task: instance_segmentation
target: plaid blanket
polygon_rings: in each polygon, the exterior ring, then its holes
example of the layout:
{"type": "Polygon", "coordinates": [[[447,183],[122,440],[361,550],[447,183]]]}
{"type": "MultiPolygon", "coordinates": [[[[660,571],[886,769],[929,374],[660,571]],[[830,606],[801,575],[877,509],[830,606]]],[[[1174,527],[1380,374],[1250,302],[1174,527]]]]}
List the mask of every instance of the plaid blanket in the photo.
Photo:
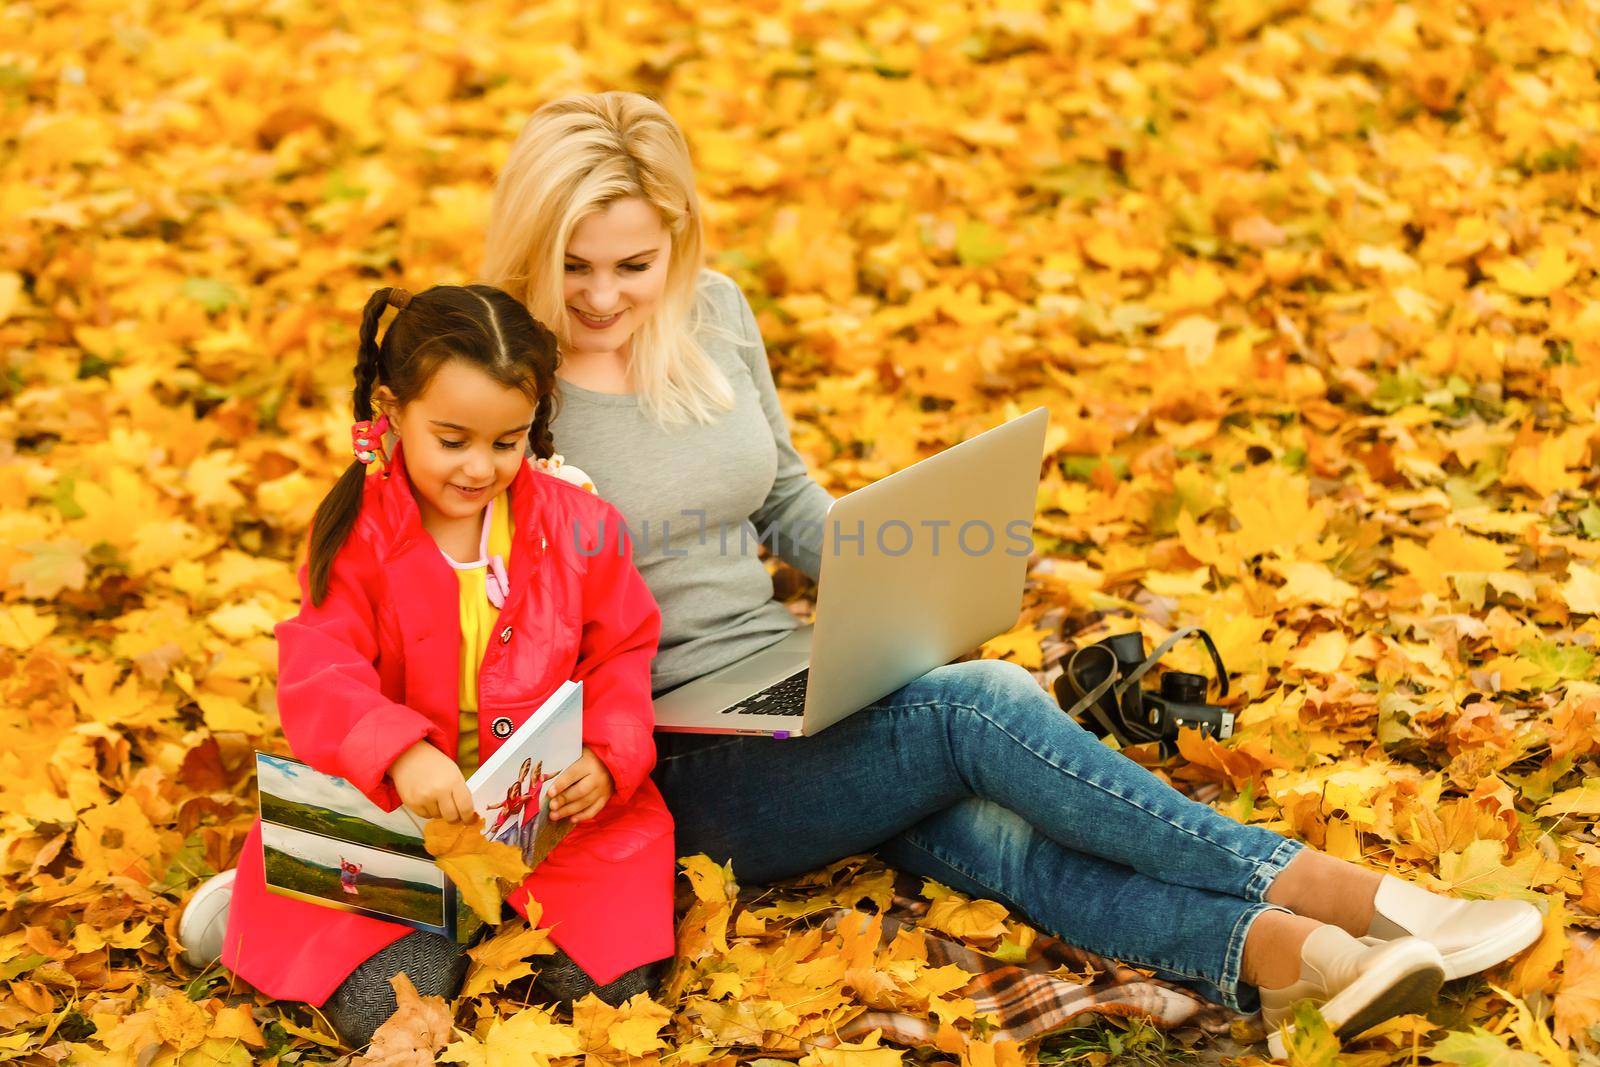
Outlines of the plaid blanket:
{"type": "MultiPolygon", "coordinates": [[[[1084,1013],[1143,1018],[1160,1028],[1195,1027],[1209,1034],[1227,1033],[1236,1014],[1190,990],[1081,949],[1040,931],[1020,964],[1005,963],[930,929],[923,929],[928,959],[932,966],[955,964],[973,976],[958,994],[974,1001],[978,1014],[989,1013],[999,1022],[997,1028],[986,1033],[985,1041],[1026,1041],[1060,1029],[1084,1013]]],[[[831,1038],[815,1041],[821,1046],[858,1041],[874,1030],[881,1030],[884,1042],[906,1046],[928,1046],[934,1042],[938,1022],[920,1016],[894,1011],[870,1010],[843,1024],[831,1038]]],[[[897,891],[883,920],[880,943],[888,945],[900,930],[927,912],[929,901],[897,891]]],[[[824,925],[831,927],[852,911],[840,908],[828,914],[824,925]]]]}

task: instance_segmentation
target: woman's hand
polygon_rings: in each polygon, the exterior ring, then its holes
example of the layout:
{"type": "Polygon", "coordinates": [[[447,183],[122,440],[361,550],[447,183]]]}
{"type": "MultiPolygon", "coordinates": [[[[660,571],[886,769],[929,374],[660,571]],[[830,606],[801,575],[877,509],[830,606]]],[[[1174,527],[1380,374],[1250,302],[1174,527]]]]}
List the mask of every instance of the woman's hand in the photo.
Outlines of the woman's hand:
{"type": "Polygon", "coordinates": [[[389,774],[404,806],[425,819],[440,818],[459,823],[471,822],[475,815],[474,805],[464,777],[456,762],[425,740],[419,740],[401,754],[390,767],[389,774]]]}
{"type": "Polygon", "coordinates": [[[574,825],[596,816],[614,792],[614,782],[607,767],[588,746],[584,746],[580,758],[554,778],[550,784],[550,814],[552,819],[570,818],[574,825]]]}

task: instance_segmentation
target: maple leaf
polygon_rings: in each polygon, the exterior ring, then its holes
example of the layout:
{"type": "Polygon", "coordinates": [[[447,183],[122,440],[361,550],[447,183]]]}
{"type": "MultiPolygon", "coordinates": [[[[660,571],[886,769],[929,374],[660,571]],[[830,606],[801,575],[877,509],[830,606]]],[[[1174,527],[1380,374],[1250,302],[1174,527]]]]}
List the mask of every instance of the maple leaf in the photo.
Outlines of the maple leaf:
{"type": "Polygon", "coordinates": [[[1421,580],[1427,590],[1440,593],[1446,591],[1445,578],[1466,574],[1479,574],[1503,572],[1508,568],[1511,558],[1509,552],[1490,540],[1481,538],[1452,527],[1441,530],[1432,536],[1424,547],[1408,540],[1397,542],[1392,553],[1394,561],[1421,580]]]}
{"type": "Polygon", "coordinates": [[[1507,989],[1520,996],[1534,990],[1551,991],[1556,985],[1556,969],[1567,952],[1569,941],[1566,931],[1568,916],[1564,898],[1556,894],[1545,909],[1542,935],[1533,947],[1516,957],[1507,984],[1507,989]]]}
{"type": "Polygon", "coordinates": [[[1464,1067],[1546,1067],[1545,1061],[1533,1053],[1511,1047],[1504,1038],[1476,1026],[1468,1030],[1451,1033],[1428,1050],[1428,1056],[1436,1062],[1464,1067]]]}
{"type": "Polygon", "coordinates": [[[902,1062],[904,1054],[902,1050],[880,1046],[881,1029],[873,1029],[860,1041],[855,1043],[841,1042],[830,1048],[814,1048],[799,1060],[799,1067],[897,1067],[902,1062]]]}
{"type": "Polygon", "coordinates": [[[731,861],[722,865],[717,864],[704,854],[698,854],[693,856],[680,858],[679,864],[684,870],[698,899],[708,903],[720,903],[729,902],[737,898],[738,886],[734,878],[731,861]]]}
{"type": "Polygon", "coordinates": [[[502,900],[501,883],[520,884],[529,872],[517,847],[484,838],[482,818],[476,817],[469,823],[456,823],[442,819],[430,819],[424,827],[424,846],[460,892],[461,897],[483,921],[492,925],[501,922],[502,900]]]}
{"type": "Polygon", "coordinates": [[[397,1009],[377,1028],[365,1053],[352,1060],[352,1067],[422,1067],[435,1063],[435,1055],[450,1039],[453,1029],[452,1013],[443,997],[435,995],[421,996],[408,976],[402,972],[390,979],[396,998],[397,1009]]]}
{"type": "Polygon", "coordinates": [[[1596,659],[1595,654],[1575,645],[1562,645],[1554,641],[1529,641],[1518,646],[1517,651],[1534,670],[1525,680],[1526,686],[1536,689],[1548,688],[1561,682],[1586,678],[1592,669],[1596,659]]]}
{"type": "Polygon", "coordinates": [[[152,700],[144,690],[138,672],[131,672],[118,683],[117,678],[121,668],[115,661],[84,664],[82,671],[82,684],[69,685],[68,692],[84,719],[127,728],[155,726],[171,716],[171,707],[164,701],[152,700]]]}
{"type": "Polygon", "coordinates": [[[1593,568],[1573,563],[1568,569],[1569,579],[1560,586],[1561,593],[1569,608],[1573,612],[1600,616],[1600,573],[1593,568]]]}
{"type": "Polygon", "coordinates": [[[208,692],[196,693],[196,701],[200,707],[208,729],[219,732],[235,731],[255,735],[265,733],[267,720],[262,714],[225,695],[208,692]]]}
{"type": "Polygon", "coordinates": [[[129,1014],[111,1025],[108,1018],[105,1025],[97,1021],[97,1028],[103,1036],[101,1040],[105,1047],[112,1052],[132,1053],[136,1057],[159,1049],[165,1040],[156,1027],[155,1008],[151,1006],[141,1011],[129,1014]]]}
{"type": "Polygon", "coordinates": [[[1308,1000],[1295,1004],[1292,1016],[1294,1028],[1285,1041],[1285,1050],[1290,1067],[1336,1067],[1341,1045],[1316,1006],[1308,1000]]]}
{"type": "Polygon", "coordinates": [[[1210,307],[1227,294],[1227,287],[1220,273],[1212,263],[1202,260],[1197,264],[1174,267],[1167,275],[1165,296],[1162,305],[1174,309],[1210,307]]]}
{"type": "Polygon", "coordinates": [[[148,818],[131,795],[123,795],[109,805],[93,807],[81,813],[74,837],[74,848],[88,869],[104,874],[131,878],[147,884],[157,871],[163,849],[160,837],[148,818]]]}
{"type": "Polygon", "coordinates": [[[1568,284],[1577,274],[1580,265],[1568,257],[1565,248],[1553,245],[1544,245],[1535,257],[1536,265],[1532,267],[1519,259],[1505,259],[1486,265],[1484,269],[1506,291],[1520,296],[1545,297],[1568,284]]]}
{"type": "Polygon", "coordinates": [[[987,1040],[969,1039],[962,1048],[960,1062],[963,1067],[1024,1067],[1025,1062],[1017,1042],[1009,1039],[987,1040]]]}
{"type": "Polygon", "coordinates": [[[209,1038],[237,1041],[254,1048],[263,1048],[266,1044],[266,1040],[254,1018],[250,1006],[245,1004],[220,1007],[207,1033],[209,1038]]]}
{"type": "Polygon", "coordinates": [[[1588,781],[1582,785],[1563,791],[1552,796],[1538,810],[1539,817],[1546,818],[1561,815],[1579,814],[1593,818],[1600,817],[1600,782],[1588,781]]]}
{"type": "Polygon", "coordinates": [[[66,523],[65,530],[70,536],[90,545],[105,543],[117,547],[129,546],[138,525],[132,520],[169,514],[149,485],[132,470],[119,464],[95,472],[94,479],[80,479],[74,485],[73,499],[83,517],[66,523]]]}
{"type": "Polygon", "coordinates": [[[1275,754],[1259,741],[1225,745],[1195,729],[1185,727],[1180,729],[1177,740],[1178,749],[1192,770],[1200,771],[1200,776],[1227,781],[1235,790],[1251,787],[1252,783],[1259,785],[1268,770],[1288,766],[1288,762],[1275,754]]]}
{"type": "Polygon", "coordinates": [[[551,1060],[581,1055],[585,1049],[578,1029],[574,1026],[557,1022],[548,1010],[538,1006],[529,1006],[506,1018],[498,1018],[491,1022],[486,1036],[481,1041],[470,1035],[461,1035],[438,1055],[439,1062],[465,1063],[471,1067],[519,1067],[531,1063],[538,1067],[550,1067],[551,1060]]]}
{"type": "Polygon", "coordinates": [[[1002,256],[1006,250],[1006,240],[982,221],[966,220],[958,227],[955,244],[957,255],[962,263],[969,266],[986,266],[1002,256]]]}
{"type": "Polygon", "coordinates": [[[1285,661],[1285,666],[1312,673],[1332,674],[1342,666],[1351,643],[1343,630],[1330,630],[1318,634],[1292,653],[1285,661]]]}
{"type": "Polygon", "coordinates": [[[1175,597],[1202,594],[1211,581],[1211,570],[1209,566],[1201,566],[1190,571],[1182,572],[1152,572],[1145,574],[1140,583],[1151,592],[1160,596],[1175,597]]]}
{"type": "Polygon", "coordinates": [[[1288,604],[1312,603],[1338,607],[1359,595],[1355,586],[1336,577],[1324,563],[1309,561],[1292,561],[1287,563],[1276,563],[1271,566],[1286,580],[1280,591],[1280,598],[1288,604]]]}
{"type": "Polygon", "coordinates": [[[984,940],[1003,936],[1006,932],[1004,921],[1009,911],[997,902],[986,900],[971,900],[930,880],[924,884],[923,895],[931,899],[932,903],[921,921],[922,925],[957,937],[984,940]]]}
{"type": "Polygon", "coordinates": [[[204,1039],[210,1021],[204,1009],[186,997],[174,992],[160,997],[156,1002],[153,1013],[154,1028],[164,1044],[180,1052],[196,1048],[204,1039]]]}
{"type": "Polygon", "coordinates": [[[1228,484],[1229,508],[1240,526],[1234,536],[1239,554],[1247,558],[1267,552],[1289,561],[1312,548],[1326,526],[1326,518],[1309,497],[1309,482],[1305,477],[1277,467],[1267,469],[1251,468],[1236,475],[1228,484]]]}
{"type": "Polygon", "coordinates": [[[278,619],[258,601],[252,601],[229,605],[210,613],[206,618],[207,623],[220,635],[238,641],[259,635],[272,635],[278,619]]]}
{"type": "Polygon", "coordinates": [[[982,647],[988,658],[1009,658],[1030,670],[1039,670],[1042,664],[1041,640],[1051,634],[1051,629],[1025,625],[1020,628],[998,636],[984,643],[982,647]]]}
{"type": "Polygon", "coordinates": [[[0,645],[15,651],[26,651],[36,646],[56,628],[56,615],[39,611],[31,605],[26,604],[0,605],[0,645]]]}
{"type": "Polygon", "coordinates": [[[235,452],[231,449],[222,449],[197,458],[189,465],[185,473],[185,485],[196,508],[236,509],[246,503],[246,498],[233,483],[248,472],[248,465],[235,461],[235,452]]]}
{"type": "Polygon", "coordinates": [[[628,1004],[629,1016],[614,1022],[606,1029],[610,1046],[630,1057],[640,1057],[667,1046],[660,1034],[660,1029],[671,1021],[672,1011],[653,1001],[645,994],[639,994],[628,1004]]]}
{"type": "Polygon", "coordinates": [[[1557,1040],[1552,1038],[1551,1029],[1542,1018],[1537,1017],[1525,1001],[1493,983],[1489,983],[1489,988],[1508,1002],[1513,1010],[1508,1022],[1509,1027],[1524,1049],[1539,1056],[1552,1067],[1571,1067],[1571,1061],[1557,1040]]]}
{"type": "Polygon", "coordinates": [[[1509,866],[1502,863],[1504,848],[1499,841],[1481,840],[1473,842],[1459,852],[1446,852],[1440,855],[1438,880],[1444,893],[1475,899],[1512,898],[1537,901],[1540,897],[1529,888],[1529,883],[1538,867],[1538,856],[1531,853],[1522,854],[1509,866]]]}
{"type": "Polygon", "coordinates": [[[532,973],[536,965],[526,957],[553,953],[555,947],[548,937],[548,931],[535,928],[540,912],[537,902],[530,900],[528,904],[528,922],[502,930],[467,951],[472,963],[463,986],[461,996],[475,996],[532,973]]]}
{"type": "Polygon", "coordinates": [[[1543,437],[1533,443],[1514,449],[1507,463],[1505,477],[1507,483],[1524,485],[1542,497],[1557,493],[1574,491],[1581,487],[1584,478],[1570,469],[1580,464],[1588,447],[1586,433],[1569,433],[1553,437],[1543,437]]]}
{"type": "Polygon", "coordinates": [[[1555,1039],[1563,1045],[1569,1045],[1574,1035],[1586,1033],[1590,1027],[1600,1022],[1600,946],[1591,945],[1586,948],[1570,947],[1566,953],[1561,981],[1554,1000],[1555,1039]]]}
{"type": "Polygon", "coordinates": [[[229,1038],[206,1037],[199,1045],[183,1054],[178,1063],[185,1067],[247,1067],[254,1062],[250,1050],[241,1041],[229,1038]]]}
{"type": "Polygon", "coordinates": [[[573,1025],[580,1036],[585,1053],[604,1059],[615,1058],[617,1052],[628,1058],[638,1057],[665,1046],[657,1033],[671,1018],[672,1012],[644,993],[636,994],[621,1006],[613,1007],[591,993],[572,1004],[573,1025]]]}
{"type": "Polygon", "coordinates": [[[1155,342],[1158,346],[1178,349],[1183,352],[1186,360],[1192,367],[1208,362],[1216,348],[1220,325],[1208,316],[1195,314],[1183,317],[1155,342]]]}
{"type": "Polygon", "coordinates": [[[10,582],[21,587],[24,596],[50,600],[66,589],[80,590],[85,587],[88,577],[88,566],[84,556],[88,548],[82,541],[67,538],[53,541],[33,541],[16,546],[30,555],[31,559],[12,565],[8,577],[10,582]]]}

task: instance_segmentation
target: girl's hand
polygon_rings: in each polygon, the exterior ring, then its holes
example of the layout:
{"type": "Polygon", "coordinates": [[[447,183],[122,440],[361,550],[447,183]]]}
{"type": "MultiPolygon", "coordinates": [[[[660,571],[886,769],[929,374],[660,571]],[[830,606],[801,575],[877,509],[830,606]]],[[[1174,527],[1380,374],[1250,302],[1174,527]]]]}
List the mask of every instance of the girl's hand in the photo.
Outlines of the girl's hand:
{"type": "Polygon", "coordinates": [[[401,754],[390,767],[389,774],[404,805],[420,817],[427,819],[440,818],[459,823],[471,822],[475,816],[474,805],[464,777],[456,762],[425,740],[419,740],[401,754]]]}
{"type": "Polygon", "coordinates": [[[596,816],[614,792],[614,782],[606,766],[588,746],[584,746],[580,758],[554,778],[550,784],[550,814],[552,819],[570,818],[574,825],[596,816]]]}

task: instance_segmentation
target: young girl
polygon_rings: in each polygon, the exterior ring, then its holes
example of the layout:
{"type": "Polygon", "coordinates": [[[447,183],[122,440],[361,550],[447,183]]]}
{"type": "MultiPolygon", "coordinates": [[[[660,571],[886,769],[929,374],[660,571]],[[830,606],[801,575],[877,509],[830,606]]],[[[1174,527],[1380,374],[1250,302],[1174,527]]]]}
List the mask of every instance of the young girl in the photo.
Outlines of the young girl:
{"type": "Polygon", "coordinates": [[[341,887],[346,894],[353,895],[360,895],[356,885],[356,880],[363,866],[348,860],[341,856],[339,859],[341,887]]]}
{"type": "MultiPolygon", "coordinates": [[[[662,959],[672,956],[672,821],[649,775],[654,759],[649,672],[659,637],[659,609],[633,565],[629,537],[612,505],[524,460],[525,443],[538,458],[550,457],[556,341],[522,306],[496,287],[436,286],[412,297],[403,289],[380,289],[366,303],[355,375],[353,443],[356,459],[318,509],[312,524],[309,560],[298,572],[304,598],[298,616],[279,624],[278,701],[283,730],[295,755],[319,770],[346,778],[387,811],[402,803],[421,817],[468,821],[474,809],[464,778],[567,679],[584,682],[583,756],[550,782],[554,817],[579,824],[506,901],[524,916],[531,898],[562,952],[547,962],[539,983],[561,999],[594,991],[613,1004],[654,986],[662,959]],[[400,309],[379,344],[379,320],[390,303],[400,309]]],[[[456,995],[468,961],[458,945],[442,936],[273,894],[264,887],[259,822],[246,840],[235,877],[221,957],[227,967],[266,995],[318,1004],[347,1044],[359,1048],[396,1007],[389,978],[403,970],[422,994],[456,995]]]]}

